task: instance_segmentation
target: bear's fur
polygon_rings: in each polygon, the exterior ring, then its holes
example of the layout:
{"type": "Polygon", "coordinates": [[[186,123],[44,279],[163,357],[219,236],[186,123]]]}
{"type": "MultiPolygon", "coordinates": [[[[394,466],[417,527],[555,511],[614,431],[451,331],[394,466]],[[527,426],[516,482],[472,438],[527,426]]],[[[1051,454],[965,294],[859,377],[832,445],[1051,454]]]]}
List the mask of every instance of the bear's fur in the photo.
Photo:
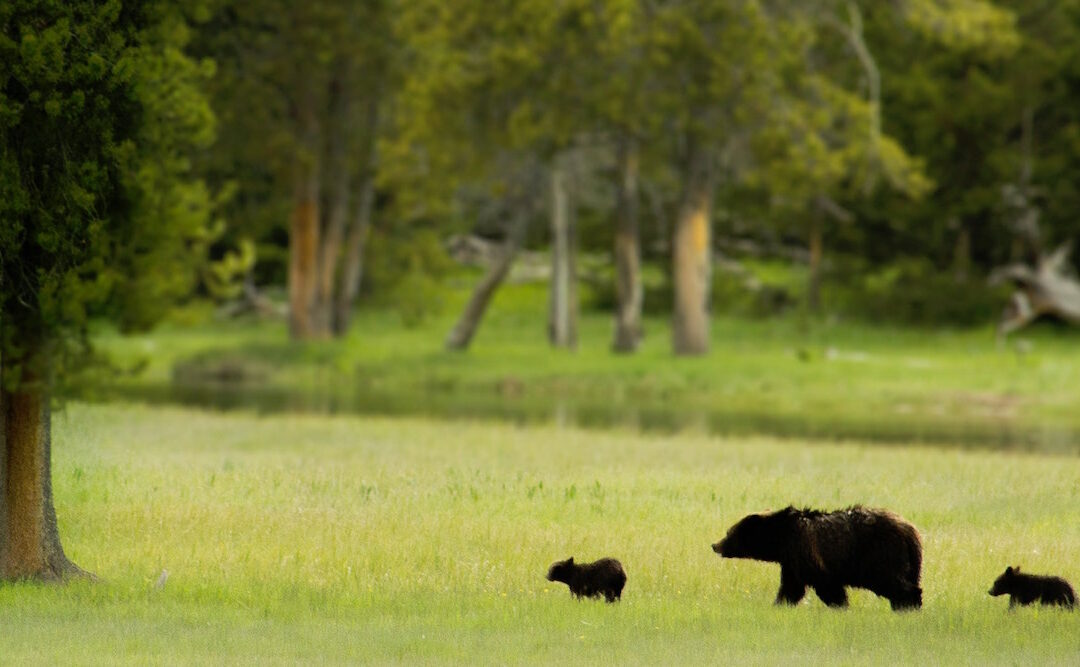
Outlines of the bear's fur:
{"type": "Polygon", "coordinates": [[[845,607],[847,603],[846,587],[865,588],[889,600],[894,610],[918,608],[923,604],[920,584],[922,549],[920,535],[914,526],[892,512],[858,506],[831,512],[795,508],[790,506],[780,511],[748,515],[734,525],[723,539],[711,547],[724,558],[743,558],[780,563],[781,581],[776,604],[796,604],[804,597],[806,587],[810,586],[822,601],[833,607],[845,607]]]}
{"type": "Polygon", "coordinates": [[[1070,584],[1061,577],[1024,574],[1020,572],[1020,566],[1006,568],[1005,572],[995,580],[989,592],[990,596],[1010,595],[1010,608],[1019,605],[1028,605],[1037,601],[1044,605],[1058,605],[1069,608],[1075,605],[1075,593],[1070,584]]]}
{"type": "Polygon", "coordinates": [[[575,564],[572,556],[566,560],[553,563],[546,576],[549,581],[565,583],[576,597],[598,597],[603,595],[609,604],[619,600],[627,578],[621,563],[614,558],[604,558],[591,563],[575,564]]]}

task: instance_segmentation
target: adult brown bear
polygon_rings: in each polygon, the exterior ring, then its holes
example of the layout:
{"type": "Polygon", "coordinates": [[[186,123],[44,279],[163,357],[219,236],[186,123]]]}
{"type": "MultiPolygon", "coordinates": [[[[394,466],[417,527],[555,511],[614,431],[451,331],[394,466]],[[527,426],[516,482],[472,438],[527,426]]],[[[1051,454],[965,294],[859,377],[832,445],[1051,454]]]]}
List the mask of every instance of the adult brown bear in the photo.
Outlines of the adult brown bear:
{"type": "Polygon", "coordinates": [[[846,587],[865,588],[889,600],[894,610],[920,608],[923,601],[920,585],[922,550],[919,533],[913,525],[890,511],[855,506],[831,512],[789,507],[779,511],[746,516],[732,527],[724,538],[711,547],[724,558],[745,558],[781,564],[781,582],[776,604],[796,604],[804,597],[806,587],[811,586],[822,601],[833,607],[845,607],[847,603],[846,587]]]}

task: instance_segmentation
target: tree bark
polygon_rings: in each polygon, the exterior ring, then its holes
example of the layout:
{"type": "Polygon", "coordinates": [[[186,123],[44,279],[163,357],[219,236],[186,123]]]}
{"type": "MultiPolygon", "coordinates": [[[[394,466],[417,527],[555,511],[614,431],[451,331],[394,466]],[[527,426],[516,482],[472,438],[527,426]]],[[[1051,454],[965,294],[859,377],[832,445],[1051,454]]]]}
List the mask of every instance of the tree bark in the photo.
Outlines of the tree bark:
{"type": "Polygon", "coordinates": [[[309,339],[316,336],[318,330],[314,321],[314,303],[317,292],[317,275],[320,228],[320,183],[318,131],[318,124],[312,103],[309,99],[300,113],[300,122],[303,140],[302,144],[307,150],[307,154],[298,156],[294,178],[293,210],[290,222],[289,253],[289,310],[290,334],[293,339],[309,339]]]}
{"type": "Polygon", "coordinates": [[[60,540],[51,486],[51,417],[47,384],[38,380],[30,364],[4,359],[1,374],[5,385],[0,391],[0,417],[3,421],[0,431],[0,558],[0,580],[9,581],[27,579],[54,581],[86,574],[66,557],[60,540]],[[13,376],[18,378],[16,388],[6,387],[13,376]]]}
{"type": "Polygon", "coordinates": [[[462,350],[467,349],[494,294],[508,273],[524,238],[527,217],[523,211],[516,209],[512,213],[513,217],[508,224],[507,235],[498,258],[475,289],[462,314],[444,342],[447,350],[462,350]]]}
{"type": "Polygon", "coordinates": [[[807,290],[807,305],[810,311],[816,313],[820,311],[821,305],[820,301],[821,267],[823,251],[823,234],[821,216],[820,212],[814,211],[811,216],[808,245],[809,253],[807,290]]]}
{"type": "Polygon", "coordinates": [[[345,243],[345,253],[334,310],[333,331],[335,336],[342,336],[347,333],[350,323],[353,305],[360,289],[363,272],[364,253],[371,225],[371,219],[374,201],[374,178],[368,175],[363,184],[356,213],[345,243]]]}
{"type": "Polygon", "coordinates": [[[630,140],[620,142],[617,155],[618,169],[616,189],[614,255],[616,272],[615,276],[616,306],[613,351],[630,354],[636,350],[642,337],[642,317],[643,289],[641,280],[640,237],[638,215],[638,179],[639,163],[636,148],[630,140]]]}
{"type": "Polygon", "coordinates": [[[293,339],[309,339],[317,336],[317,328],[314,319],[314,303],[316,296],[316,275],[318,255],[319,223],[318,185],[317,176],[313,173],[301,178],[296,187],[293,212],[290,225],[289,268],[290,333],[293,339]]]}
{"type": "Polygon", "coordinates": [[[711,267],[710,220],[713,190],[710,160],[706,150],[691,138],[687,160],[684,189],[674,232],[673,248],[674,309],[672,330],[673,352],[677,355],[700,355],[708,352],[709,336],[709,312],[708,305],[711,267]]]}
{"type": "Polygon", "coordinates": [[[335,286],[349,214],[351,189],[353,181],[349,151],[352,121],[350,117],[351,108],[348,87],[350,83],[347,66],[341,64],[329,86],[328,118],[325,145],[326,169],[332,182],[328,196],[328,209],[318,254],[317,283],[315,300],[313,306],[313,321],[317,337],[329,337],[334,331],[335,286]]]}
{"type": "Polygon", "coordinates": [[[553,346],[574,349],[577,344],[577,301],[575,257],[576,251],[574,219],[566,169],[556,163],[552,170],[551,250],[552,264],[549,295],[549,341],[553,346]]]}

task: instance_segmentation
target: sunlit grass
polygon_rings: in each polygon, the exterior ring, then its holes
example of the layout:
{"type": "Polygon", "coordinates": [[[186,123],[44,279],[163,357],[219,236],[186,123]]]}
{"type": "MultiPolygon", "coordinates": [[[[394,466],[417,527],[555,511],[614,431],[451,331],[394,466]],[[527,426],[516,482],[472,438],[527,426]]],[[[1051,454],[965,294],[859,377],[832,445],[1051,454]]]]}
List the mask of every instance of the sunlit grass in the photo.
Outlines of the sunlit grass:
{"type": "Polygon", "coordinates": [[[1005,601],[985,594],[994,577],[1009,564],[1080,580],[1080,460],[1067,457],[681,435],[667,437],[460,422],[347,418],[222,416],[172,409],[71,404],[55,418],[54,486],[66,549],[76,562],[103,577],[103,583],[56,587],[0,586],[0,654],[5,662],[167,663],[292,662],[626,663],[810,662],[815,663],[1069,663],[1080,659],[1079,615],[1037,608],[1007,613],[1005,601]],[[771,605],[778,582],[777,566],[719,559],[708,546],[744,513],[793,503],[828,508],[855,502],[892,508],[916,524],[923,533],[925,608],[917,613],[893,615],[885,601],[857,591],[847,612],[829,610],[811,596],[795,610],[771,605]],[[608,555],[621,559],[630,577],[620,605],[580,602],[542,576],[551,562],[572,555],[583,560],[608,555]],[[163,587],[154,587],[163,569],[170,573],[163,587]]]}

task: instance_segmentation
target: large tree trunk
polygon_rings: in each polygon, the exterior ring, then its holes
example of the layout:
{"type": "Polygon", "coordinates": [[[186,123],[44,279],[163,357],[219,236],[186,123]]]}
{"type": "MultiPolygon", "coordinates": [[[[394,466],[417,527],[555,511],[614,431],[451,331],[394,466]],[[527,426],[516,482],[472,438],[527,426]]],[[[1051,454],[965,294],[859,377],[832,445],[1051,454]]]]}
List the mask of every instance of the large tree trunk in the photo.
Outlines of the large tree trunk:
{"type": "Polygon", "coordinates": [[[630,140],[624,140],[619,144],[617,157],[618,167],[615,212],[615,236],[614,241],[616,306],[613,348],[615,352],[630,353],[635,351],[642,337],[642,317],[643,290],[641,278],[640,240],[638,216],[638,177],[639,163],[636,148],[630,140]]]}
{"type": "Polygon", "coordinates": [[[508,273],[524,238],[527,217],[525,212],[515,209],[512,213],[513,217],[508,224],[509,228],[498,259],[489,269],[486,275],[477,286],[458,321],[446,338],[445,347],[449,350],[462,350],[467,349],[494,294],[508,273]]]}
{"type": "Polygon", "coordinates": [[[708,307],[710,280],[710,219],[713,190],[710,160],[707,151],[691,137],[683,194],[674,232],[673,252],[674,307],[672,332],[674,353],[678,355],[699,355],[708,352],[709,336],[709,311],[708,307]]]}
{"type": "Polygon", "coordinates": [[[553,346],[574,349],[577,344],[577,299],[575,258],[576,250],[574,217],[566,170],[557,163],[552,170],[551,250],[552,262],[549,296],[549,340],[553,346]]]}
{"type": "Polygon", "coordinates": [[[0,379],[10,383],[12,376],[18,378],[18,387],[0,389],[0,417],[2,421],[0,447],[0,580],[34,579],[56,581],[72,576],[86,574],[66,557],[60,541],[51,487],[51,430],[49,397],[46,383],[38,381],[29,364],[17,364],[4,358],[0,379]]]}
{"type": "Polygon", "coordinates": [[[370,228],[374,199],[374,178],[369,176],[365,179],[360,195],[360,199],[355,216],[346,240],[345,255],[335,302],[333,328],[335,336],[343,336],[348,332],[353,304],[359,292],[363,271],[363,259],[370,228]]]}

